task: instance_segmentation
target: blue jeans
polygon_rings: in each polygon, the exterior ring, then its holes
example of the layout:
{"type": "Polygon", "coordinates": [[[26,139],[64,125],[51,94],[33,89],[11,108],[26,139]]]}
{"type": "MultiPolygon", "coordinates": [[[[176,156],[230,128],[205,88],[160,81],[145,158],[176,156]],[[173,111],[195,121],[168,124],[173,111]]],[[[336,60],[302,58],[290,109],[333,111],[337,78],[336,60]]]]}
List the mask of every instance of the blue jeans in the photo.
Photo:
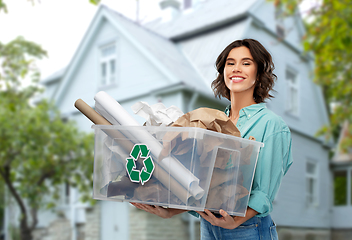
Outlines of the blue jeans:
{"type": "Polygon", "coordinates": [[[231,230],[211,225],[209,222],[201,218],[201,240],[226,240],[230,239],[239,240],[278,240],[278,234],[277,236],[276,226],[272,220],[270,215],[262,218],[258,217],[254,217],[248,220],[236,228],[231,230]]]}

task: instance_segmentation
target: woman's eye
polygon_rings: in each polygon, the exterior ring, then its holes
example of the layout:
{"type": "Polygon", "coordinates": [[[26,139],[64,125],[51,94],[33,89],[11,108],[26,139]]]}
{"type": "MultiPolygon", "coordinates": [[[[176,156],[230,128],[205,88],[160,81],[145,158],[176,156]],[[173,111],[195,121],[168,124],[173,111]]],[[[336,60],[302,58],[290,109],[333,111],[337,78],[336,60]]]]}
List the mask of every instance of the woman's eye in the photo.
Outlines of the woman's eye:
{"type": "Polygon", "coordinates": [[[242,64],[244,65],[250,65],[250,63],[246,62],[244,63],[242,64]]]}
{"type": "Polygon", "coordinates": [[[234,65],[234,63],[230,62],[228,62],[227,65],[234,65]]]}

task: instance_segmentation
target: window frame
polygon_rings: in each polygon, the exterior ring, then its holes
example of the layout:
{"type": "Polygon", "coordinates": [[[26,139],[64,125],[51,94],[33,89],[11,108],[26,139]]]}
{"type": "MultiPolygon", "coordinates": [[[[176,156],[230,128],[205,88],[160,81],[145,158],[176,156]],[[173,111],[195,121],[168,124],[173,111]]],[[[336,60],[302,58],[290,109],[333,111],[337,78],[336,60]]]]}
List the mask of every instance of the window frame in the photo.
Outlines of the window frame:
{"type": "Polygon", "coordinates": [[[299,92],[300,86],[299,88],[300,83],[298,71],[290,67],[286,67],[285,72],[286,90],[287,94],[286,99],[286,104],[285,108],[287,113],[296,117],[299,117],[300,109],[300,90],[299,92]],[[294,76],[295,82],[294,84],[288,77],[288,74],[292,74],[294,76]],[[295,103],[293,101],[293,95],[291,90],[293,90],[296,92],[296,96],[295,103]],[[296,104],[296,108],[294,108],[294,104],[296,104]]]}
{"type": "Polygon", "coordinates": [[[118,51],[118,45],[116,40],[114,41],[109,41],[109,43],[107,43],[103,44],[98,47],[98,86],[101,88],[110,87],[118,85],[118,51]],[[112,48],[110,47],[114,47],[114,51],[112,55],[103,56],[103,52],[105,49],[112,48]],[[106,80],[104,81],[103,82],[102,67],[104,63],[105,65],[106,70],[105,76],[106,80]],[[115,72],[111,73],[111,65],[110,65],[113,60],[114,62],[114,71],[115,72]]]}
{"type": "Polygon", "coordinates": [[[320,203],[319,200],[320,193],[319,190],[319,166],[318,161],[310,159],[307,159],[305,166],[305,185],[306,201],[306,205],[309,207],[318,207],[320,203]],[[315,184],[313,184],[313,193],[309,192],[309,188],[308,183],[311,178],[315,184]],[[314,173],[312,173],[308,172],[308,164],[310,164],[314,165],[314,173]]]}
{"type": "Polygon", "coordinates": [[[281,6],[276,6],[275,8],[275,12],[276,34],[279,39],[285,39],[286,35],[286,30],[284,22],[285,19],[284,14],[284,8],[281,4],[281,6]]]}
{"type": "Polygon", "coordinates": [[[348,166],[350,167],[343,167],[335,168],[333,171],[333,179],[332,177],[333,183],[333,197],[332,201],[333,207],[351,207],[352,205],[352,166],[348,166]],[[335,205],[335,186],[334,188],[335,180],[335,172],[346,172],[346,190],[345,188],[346,194],[346,203],[343,205],[335,205]]]}
{"type": "Polygon", "coordinates": [[[350,168],[347,168],[347,175],[348,179],[347,186],[348,190],[347,188],[347,199],[348,203],[347,206],[352,206],[352,167],[348,167],[350,168]]]}

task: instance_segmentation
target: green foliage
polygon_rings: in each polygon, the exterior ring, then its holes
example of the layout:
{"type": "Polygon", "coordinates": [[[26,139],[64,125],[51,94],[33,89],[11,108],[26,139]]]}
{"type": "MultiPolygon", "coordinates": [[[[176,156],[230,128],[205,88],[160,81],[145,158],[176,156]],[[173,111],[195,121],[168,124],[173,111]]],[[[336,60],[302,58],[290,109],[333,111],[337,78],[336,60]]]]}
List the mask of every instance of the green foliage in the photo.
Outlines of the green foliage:
{"type": "Polygon", "coordinates": [[[26,40],[22,37],[18,37],[5,45],[0,42],[0,54],[1,62],[0,83],[0,90],[18,91],[22,88],[21,84],[25,77],[29,77],[29,79],[33,85],[22,91],[24,93],[26,90],[26,97],[31,97],[34,93],[38,91],[38,87],[33,87],[40,79],[40,74],[35,64],[35,59],[40,59],[46,57],[47,53],[40,46],[35,43],[26,40]]]}
{"type": "Polygon", "coordinates": [[[36,221],[36,213],[41,206],[51,207],[55,205],[56,200],[60,198],[60,188],[65,182],[75,187],[82,193],[82,198],[88,199],[91,191],[94,153],[93,155],[93,136],[80,132],[73,122],[63,120],[54,105],[46,101],[40,101],[35,104],[31,103],[40,91],[37,83],[41,77],[35,65],[35,60],[46,56],[46,52],[37,44],[27,41],[22,36],[6,44],[0,43],[0,103],[0,175],[21,210],[21,233],[22,239],[31,239],[23,237],[23,232],[31,231],[35,227],[36,221]],[[32,212],[33,226],[28,226],[27,212],[32,212]],[[21,83],[25,79],[31,83],[25,86],[21,83]]]}
{"type": "Polygon", "coordinates": [[[15,240],[20,240],[21,238],[20,233],[20,229],[11,225],[8,228],[8,232],[9,232],[12,239],[15,240]]]}
{"type": "Polygon", "coordinates": [[[54,200],[60,197],[58,187],[62,184],[66,182],[86,192],[91,187],[92,181],[91,177],[93,170],[93,136],[82,133],[78,131],[73,122],[64,122],[61,118],[59,112],[51,105],[44,100],[35,106],[30,106],[26,100],[20,94],[8,92],[0,92],[0,119],[1,123],[0,130],[0,173],[6,166],[10,167],[10,181],[16,184],[16,190],[22,198],[27,199],[31,206],[38,207],[43,199],[42,197],[51,194],[54,200]]]}
{"type": "Polygon", "coordinates": [[[268,0],[274,3],[275,7],[278,7],[285,10],[283,13],[285,15],[291,15],[295,13],[297,9],[297,6],[304,0],[268,0]]]}
{"type": "Polygon", "coordinates": [[[89,0],[90,3],[96,5],[100,3],[100,0],[89,0]]]}
{"type": "Polygon", "coordinates": [[[9,12],[7,10],[7,6],[4,2],[3,0],[0,0],[0,12],[3,11],[6,13],[9,12]]]}
{"type": "Polygon", "coordinates": [[[348,50],[352,48],[352,9],[349,1],[330,1],[324,0],[321,7],[311,12],[315,18],[308,26],[308,32],[306,42],[306,50],[312,49],[316,56],[315,60],[316,64],[315,72],[316,80],[323,88],[325,97],[328,103],[333,103],[334,105],[331,110],[331,124],[326,132],[331,134],[337,130],[342,123],[347,119],[352,124],[352,53],[348,50]]]}
{"type": "MultiPolygon", "coordinates": [[[[347,120],[352,124],[352,53],[350,50],[352,47],[352,9],[349,0],[334,1],[326,0],[322,0],[319,6],[315,6],[308,12],[307,21],[305,22],[306,28],[306,35],[303,40],[304,47],[306,52],[313,52],[315,57],[315,69],[314,74],[316,83],[322,87],[324,95],[330,115],[330,126],[324,126],[318,134],[325,135],[327,139],[332,137],[337,138],[342,123],[347,120]]],[[[285,6],[287,14],[297,14],[297,5],[303,0],[273,0],[277,6],[285,6]]],[[[350,133],[343,146],[348,146],[352,140],[352,129],[350,129],[350,133]]]]}

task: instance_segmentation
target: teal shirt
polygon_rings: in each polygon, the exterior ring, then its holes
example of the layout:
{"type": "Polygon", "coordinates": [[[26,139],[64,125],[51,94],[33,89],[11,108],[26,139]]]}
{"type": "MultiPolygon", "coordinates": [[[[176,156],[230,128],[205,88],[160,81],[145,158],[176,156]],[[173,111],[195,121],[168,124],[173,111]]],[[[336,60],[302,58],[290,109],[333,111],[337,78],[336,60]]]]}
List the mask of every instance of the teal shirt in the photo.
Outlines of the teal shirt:
{"type": "MultiPolygon", "coordinates": [[[[267,109],[265,103],[261,103],[251,105],[240,110],[239,114],[239,118],[236,125],[240,132],[242,138],[248,139],[251,135],[258,141],[264,143],[264,147],[260,150],[258,158],[249,201],[248,206],[258,212],[258,217],[263,217],[269,214],[272,210],[272,203],[279,189],[282,178],[287,172],[292,163],[291,142],[292,142],[290,130],[282,118],[273,113],[271,110],[267,109]]],[[[226,115],[229,116],[231,106],[229,105],[225,110],[226,115]]]]}

